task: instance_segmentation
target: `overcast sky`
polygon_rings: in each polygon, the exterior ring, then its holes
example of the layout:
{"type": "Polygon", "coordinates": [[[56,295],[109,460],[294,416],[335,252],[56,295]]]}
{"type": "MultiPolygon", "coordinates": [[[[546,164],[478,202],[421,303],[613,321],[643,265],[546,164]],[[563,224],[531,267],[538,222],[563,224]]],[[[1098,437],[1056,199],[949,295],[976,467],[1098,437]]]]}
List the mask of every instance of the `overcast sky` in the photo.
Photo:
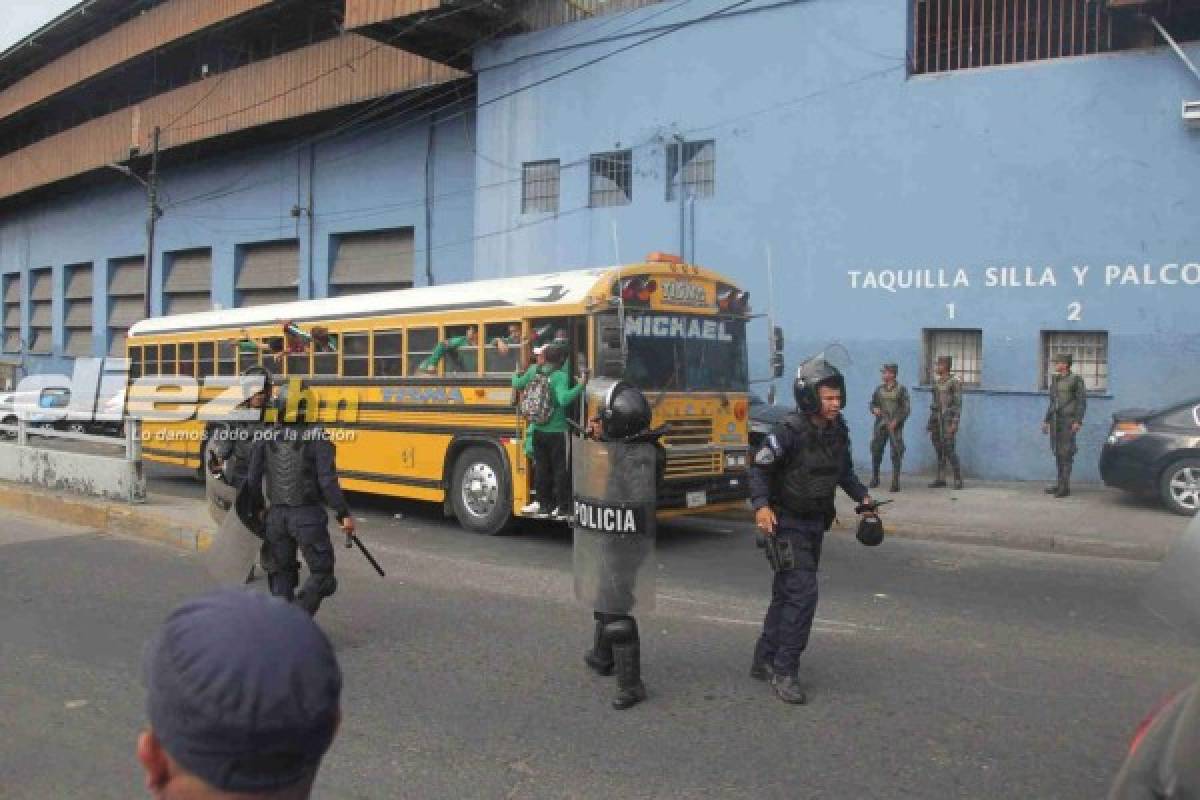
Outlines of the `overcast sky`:
{"type": "Polygon", "coordinates": [[[0,0],[0,51],[5,50],[19,40],[78,3],[80,0],[0,0]]]}

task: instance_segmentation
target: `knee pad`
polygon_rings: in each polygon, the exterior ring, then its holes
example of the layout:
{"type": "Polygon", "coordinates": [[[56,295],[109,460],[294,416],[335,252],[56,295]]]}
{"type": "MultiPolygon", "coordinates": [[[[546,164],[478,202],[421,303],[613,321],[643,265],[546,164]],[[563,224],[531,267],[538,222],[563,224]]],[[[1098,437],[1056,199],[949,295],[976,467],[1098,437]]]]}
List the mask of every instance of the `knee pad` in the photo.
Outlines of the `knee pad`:
{"type": "Polygon", "coordinates": [[[603,631],[603,635],[615,645],[621,644],[636,640],[638,636],[636,621],[631,617],[624,618],[605,624],[603,631]]]}

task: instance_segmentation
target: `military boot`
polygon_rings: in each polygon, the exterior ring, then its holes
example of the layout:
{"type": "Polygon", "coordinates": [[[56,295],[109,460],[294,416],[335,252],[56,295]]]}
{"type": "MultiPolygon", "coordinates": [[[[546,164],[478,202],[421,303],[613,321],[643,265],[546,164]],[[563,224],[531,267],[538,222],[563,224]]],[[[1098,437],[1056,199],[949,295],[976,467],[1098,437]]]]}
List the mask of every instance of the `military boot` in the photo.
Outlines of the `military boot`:
{"type": "Polygon", "coordinates": [[[901,489],[899,480],[902,469],[901,461],[894,461],[892,467],[892,478],[890,488],[890,492],[899,492],[901,489]]]}
{"type": "Polygon", "coordinates": [[[604,624],[598,620],[595,624],[594,641],[593,647],[585,653],[584,659],[587,666],[600,675],[605,676],[612,675],[614,668],[614,659],[612,643],[604,634],[604,624]]]}
{"type": "Polygon", "coordinates": [[[946,487],[944,463],[939,460],[937,468],[936,479],[928,484],[929,488],[942,488],[946,487]]]}
{"type": "Polygon", "coordinates": [[[793,675],[785,675],[777,674],[772,677],[771,685],[779,699],[790,704],[805,704],[807,700],[806,694],[797,677],[793,675]]]}
{"type": "Polygon", "coordinates": [[[1055,492],[1054,497],[1059,498],[1064,498],[1070,496],[1069,483],[1072,464],[1064,459],[1060,472],[1060,482],[1058,490],[1055,492]]]}
{"type": "Polygon", "coordinates": [[[613,650],[617,679],[617,694],[612,703],[613,708],[623,710],[631,707],[646,698],[647,694],[640,675],[640,642],[636,639],[613,645],[613,650]]]}
{"type": "Polygon", "coordinates": [[[959,466],[956,463],[953,467],[954,485],[954,490],[962,490],[964,487],[959,466]]]}
{"type": "Polygon", "coordinates": [[[1063,475],[1063,465],[1061,459],[1056,459],[1056,467],[1057,475],[1056,484],[1045,486],[1044,493],[1056,496],[1062,487],[1063,475]]]}
{"type": "Polygon", "coordinates": [[[880,484],[880,473],[881,459],[873,459],[872,464],[872,476],[867,488],[877,488],[880,484]]]}

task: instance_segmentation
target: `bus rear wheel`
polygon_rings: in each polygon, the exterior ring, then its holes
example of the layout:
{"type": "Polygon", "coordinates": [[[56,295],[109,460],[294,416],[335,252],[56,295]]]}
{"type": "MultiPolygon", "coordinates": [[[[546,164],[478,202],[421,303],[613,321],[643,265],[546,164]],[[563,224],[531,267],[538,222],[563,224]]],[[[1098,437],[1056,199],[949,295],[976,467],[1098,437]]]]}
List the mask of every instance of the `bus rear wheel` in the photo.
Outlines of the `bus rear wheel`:
{"type": "Polygon", "coordinates": [[[455,515],[463,527],[473,532],[494,535],[502,533],[511,521],[512,497],[502,458],[493,448],[476,446],[465,449],[455,461],[451,477],[451,502],[455,515]]]}

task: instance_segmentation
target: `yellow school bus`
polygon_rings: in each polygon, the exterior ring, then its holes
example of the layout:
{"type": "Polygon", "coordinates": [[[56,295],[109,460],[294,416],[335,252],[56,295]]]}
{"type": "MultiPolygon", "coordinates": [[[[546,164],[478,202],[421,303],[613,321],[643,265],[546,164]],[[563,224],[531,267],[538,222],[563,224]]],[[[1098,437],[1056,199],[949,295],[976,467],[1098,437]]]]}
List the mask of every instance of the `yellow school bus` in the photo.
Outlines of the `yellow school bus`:
{"type": "MultiPolygon", "coordinates": [[[[336,444],[342,487],[353,491],[439,502],[468,529],[492,534],[503,530],[530,500],[532,469],[523,447],[524,425],[510,381],[530,346],[555,340],[568,347],[571,375],[590,365],[593,376],[626,379],[644,390],[654,409],[654,425],[666,425],[666,472],[658,503],[664,517],[738,507],[747,495],[747,294],[721,275],[657,252],[637,264],[145,319],[131,329],[126,343],[132,378],[185,376],[199,379],[201,404],[221,393],[212,384],[226,382],[253,364],[264,364],[293,392],[300,391],[336,444]],[[306,335],[319,326],[328,330],[328,344],[319,348],[296,346],[293,338],[280,354],[284,320],[306,335]]],[[[143,458],[200,470],[215,423],[198,419],[176,422],[145,420],[142,426],[143,458]]],[[[140,388],[136,384],[129,394],[132,410],[140,388]]]]}

